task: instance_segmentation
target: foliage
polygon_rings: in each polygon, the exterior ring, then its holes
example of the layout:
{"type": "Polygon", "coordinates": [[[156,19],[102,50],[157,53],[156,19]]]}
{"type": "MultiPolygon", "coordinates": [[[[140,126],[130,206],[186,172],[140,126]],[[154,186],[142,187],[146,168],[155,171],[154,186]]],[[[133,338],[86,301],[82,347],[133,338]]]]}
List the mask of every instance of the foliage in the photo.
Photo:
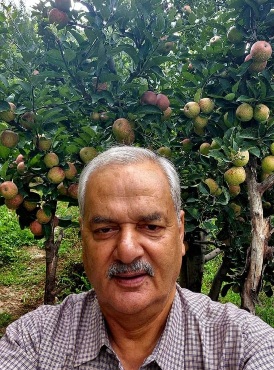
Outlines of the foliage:
{"type": "Polygon", "coordinates": [[[17,217],[13,212],[9,211],[7,212],[2,206],[0,209],[0,220],[1,218],[0,227],[1,238],[0,247],[0,267],[15,260],[18,255],[17,248],[26,245],[31,245],[33,242],[33,237],[30,231],[26,229],[22,231],[19,226],[17,217]]]}

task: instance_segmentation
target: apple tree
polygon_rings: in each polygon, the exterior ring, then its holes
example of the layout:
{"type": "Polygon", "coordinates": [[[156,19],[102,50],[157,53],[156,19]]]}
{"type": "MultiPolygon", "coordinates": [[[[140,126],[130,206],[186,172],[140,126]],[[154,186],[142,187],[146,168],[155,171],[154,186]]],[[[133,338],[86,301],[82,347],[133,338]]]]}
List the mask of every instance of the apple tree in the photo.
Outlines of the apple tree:
{"type": "Polygon", "coordinates": [[[55,214],[58,200],[77,205],[77,178],[84,165],[98,153],[115,144],[139,145],[150,148],[171,159],[176,165],[181,176],[184,207],[186,214],[186,244],[188,248],[180,279],[181,284],[193,290],[200,290],[204,263],[213,256],[222,253],[223,261],[212,285],[211,297],[216,300],[221,290],[223,295],[230,288],[241,293],[243,307],[253,312],[258,294],[262,286],[267,294],[272,294],[273,274],[271,232],[273,169],[272,144],[274,132],[271,114],[273,108],[271,35],[273,20],[270,2],[250,0],[208,1],[190,1],[186,4],[173,0],[168,1],[150,0],[82,1],[57,0],[49,2],[41,1],[33,9],[31,18],[26,16],[23,10],[4,6],[1,12],[0,101],[1,134],[0,139],[1,174],[1,202],[16,210],[21,227],[30,227],[36,238],[45,238],[47,273],[45,302],[53,304],[55,293],[55,276],[59,245],[63,234],[54,232],[57,223],[61,228],[70,225],[70,219],[57,219],[55,214]]]}
{"type": "Polygon", "coordinates": [[[192,248],[192,253],[203,263],[206,259],[222,250],[223,262],[214,280],[210,294],[213,299],[217,299],[223,282],[222,294],[225,295],[229,288],[241,293],[242,307],[254,313],[259,291],[263,287],[266,294],[272,296],[273,274],[273,256],[271,223],[273,211],[272,204],[273,171],[270,164],[272,160],[273,124],[272,112],[273,108],[272,59],[271,37],[273,25],[272,4],[267,1],[239,1],[233,0],[211,5],[207,2],[192,2],[182,36],[188,48],[182,47],[181,54],[187,58],[180,74],[173,72],[181,81],[173,85],[177,92],[185,91],[183,117],[178,117],[181,121],[182,147],[184,154],[177,157],[177,164],[181,169],[182,182],[185,189],[185,207],[187,214],[187,227],[190,232],[190,241],[193,236],[193,230],[202,231],[214,237],[216,249],[204,258],[202,251],[209,241],[196,243],[197,256],[192,248]],[[214,109],[209,110],[211,100],[214,101],[214,109]],[[182,89],[181,84],[188,89],[182,89]]]}

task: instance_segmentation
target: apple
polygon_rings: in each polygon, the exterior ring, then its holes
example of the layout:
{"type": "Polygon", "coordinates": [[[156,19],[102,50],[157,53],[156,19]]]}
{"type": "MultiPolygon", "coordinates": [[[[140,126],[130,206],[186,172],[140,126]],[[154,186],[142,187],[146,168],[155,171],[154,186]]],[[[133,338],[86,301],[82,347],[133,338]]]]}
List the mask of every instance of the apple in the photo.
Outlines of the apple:
{"type": "Polygon", "coordinates": [[[261,72],[265,69],[267,65],[267,61],[263,62],[254,62],[250,65],[248,71],[249,69],[249,72],[257,73],[261,72]]]}
{"type": "Polygon", "coordinates": [[[171,107],[168,107],[167,109],[163,111],[163,114],[161,118],[163,121],[168,120],[171,116],[172,115],[172,111],[171,107]]]}
{"type": "Polygon", "coordinates": [[[48,172],[47,177],[50,182],[54,184],[58,184],[62,182],[65,178],[65,171],[60,167],[56,166],[51,168],[50,169],[48,172]]]}
{"type": "Polygon", "coordinates": [[[44,157],[44,162],[46,166],[46,167],[51,168],[55,166],[58,166],[59,162],[59,158],[57,154],[53,152],[51,152],[47,153],[44,157]]]}
{"type": "Polygon", "coordinates": [[[171,41],[166,41],[168,42],[162,42],[159,46],[157,50],[161,55],[168,55],[171,50],[173,50],[175,43],[171,41]]]}
{"type": "Polygon", "coordinates": [[[220,36],[216,35],[214,36],[210,39],[209,44],[214,47],[215,46],[221,45],[221,43],[222,41],[220,36]]]}
{"type": "Polygon", "coordinates": [[[236,217],[240,216],[241,212],[241,210],[242,210],[240,205],[234,202],[231,202],[229,205],[229,207],[233,210],[235,217],[236,217]]]}
{"type": "Polygon", "coordinates": [[[261,167],[263,172],[269,174],[274,172],[274,155],[271,155],[264,157],[261,162],[261,167]]]}
{"type": "Polygon", "coordinates": [[[112,131],[115,138],[118,143],[122,143],[128,145],[132,144],[133,143],[135,139],[135,135],[131,124],[127,119],[123,118],[119,118],[114,121],[112,128],[112,131]]]}
{"type": "Polygon", "coordinates": [[[10,199],[14,197],[18,194],[18,188],[16,184],[12,181],[4,181],[0,186],[0,194],[6,199],[10,199]]]}
{"type": "Polygon", "coordinates": [[[213,139],[210,145],[211,147],[211,149],[220,149],[220,145],[216,142],[217,141],[213,139]]]}
{"type": "Polygon", "coordinates": [[[157,94],[152,91],[147,91],[145,92],[144,92],[140,99],[140,100],[142,104],[155,105],[157,104],[157,94]]]}
{"type": "Polygon", "coordinates": [[[254,108],[254,115],[253,117],[256,121],[261,122],[266,122],[268,119],[270,114],[270,110],[269,107],[264,104],[260,103],[262,104],[257,104],[254,108]]]}
{"type": "Polygon", "coordinates": [[[267,62],[268,61],[257,62],[252,59],[252,56],[253,55],[249,54],[245,56],[244,62],[251,60],[252,60],[252,62],[248,68],[249,72],[253,73],[257,73],[261,72],[266,68],[267,62]]]}
{"type": "Polygon", "coordinates": [[[236,116],[240,121],[245,122],[250,121],[253,117],[253,108],[250,104],[246,103],[243,103],[237,107],[236,112],[236,116]]]}
{"type": "Polygon", "coordinates": [[[193,121],[194,127],[199,129],[200,128],[204,128],[208,123],[208,117],[206,117],[198,115],[194,119],[193,117],[193,121]]]}
{"type": "Polygon", "coordinates": [[[14,120],[16,115],[15,113],[16,107],[12,102],[8,102],[9,106],[10,106],[10,110],[0,112],[0,120],[7,121],[5,122],[10,122],[14,120]]]}
{"type": "Polygon", "coordinates": [[[37,210],[36,215],[37,221],[41,224],[47,224],[52,218],[52,213],[50,212],[44,212],[46,211],[42,208],[41,208],[37,210]]]}
{"type": "Polygon", "coordinates": [[[242,167],[232,166],[234,167],[232,167],[225,171],[224,176],[224,178],[228,185],[239,185],[245,181],[246,177],[246,173],[244,168],[242,167]]]}
{"type": "Polygon", "coordinates": [[[205,131],[204,128],[196,127],[194,127],[193,130],[195,134],[199,136],[203,136],[205,135],[205,131]]]}
{"type": "Polygon", "coordinates": [[[58,184],[57,188],[58,192],[60,195],[64,195],[64,196],[68,195],[68,189],[63,183],[62,181],[60,184],[58,184]]]}
{"type": "Polygon", "coordinates": [[[20,118],[20,125],[24,128],[30,130],[34,128],[35,128],[35,124],[36,116],[34,112],[32,111],[28,111],[30,112],[25,112],[20,118]]]}
{"type": "Polygon", "coordinates": [[[38,205],[38,203],[36,202],[32,202],[28,200],[24,200],[23,202],[23,206],[26,210],[30,212],[34,210],[38,205]]]}
{"type": "Polygon", "coordinates": [[[68,194],[71,198],[76,199],[78,199],[78,187],[79,187],[78,183],[75,183],[71,184],[68,188],[68,194]]]}
{"type": "Polygon", "coordinates": [[[240,151],[240,149],[237,153],[232,155],[232,162],[234,166],[242,167],[246,165],[249,161],[249,152],[248,150],[240,151]]]}
{"type": "Polygon", "coordinates": [[[191,7],[189,6],[191,5],[186,4],[185,6],[184,4],[183,10],[186,14],[190,14],[192,11],[191,7]]]}
{"type": "Polygon", "coordinates": [[[33,70],[32,74],[35,76],[39,74],[39,72],[36,68],[35,70],[33,70]]]}
{"type": "Polygon", "coordinates": [[[163,146],[157,149],[157,153],[162,156],[168,158],[170,158],[172,154],[172,152],[170,148],[166,146],[163,146]]]}
{"type": "Polygon", "coordinates": [[[207,114],[211,113],[214,109],[215,104],[213,100],[211,98],[205,97],[206,98],[201,98],[198,103],[200,107],[201,112],[207,114]]]}
{"type": "Polygon", "coordinates": [[[38,203],[34,201],[31,201],[27,199],[26,198],[23,202],[23,206],[26,210],[30,212],[34,210],[38,205],[38,203]]]}
{"type": "Polygon", "coordinates": [[[200,106],[197,102],[191,101],[187,103],[186,103],[183,109],[183,111],[186,117],[190,118],[194,118],[199,115],[200,111],[200,106]]]}
{"type": "Polygon", "coordinates": [[[190,152],[193,146],[193,142],[192,144],[191,139],[187,138],[183,139],[181,142],[183,151],[188,152],[190,152]]]}
{"type": "Polygon", "coordinates": [[[97,151],[94,147],[82,147],[79,153],[80,158],[85,164],[87,163],[97,156],[98,152],[97,151]]]}
{"type": "Polygon", "coordinates": [[[25,173],[27,168],[24,161],[17,164],[17,171],[19,174],[23,174],[25,173]]]}
{"type": "Polygon", "coordinates": [[[47,138],[43,136],[41,136],[40,138],[39,136],[37,147],[38,145],[38,149],[42,151],[48,151],[50,148],[52,144],[52,140],[47,138]]]}
{"type": "Polygon", "coordinates": [[[69,20],[67,13],[63,12],[63,11],[56,8],[53,8],[49,11],[48,15],[49,23],[54,24],[55,24],[61,28],[63,28],[68,24],[69,20]]]}
{"type": "Polygon", "coordinates": [[[16,159],[15,162],[17,164],[21,163],[19,162],[24,162],[24,156],[21,154],[19,154],[16,159]]]}
{"type": "Polygon", "coordinates": [[[100,119],[100,113],[96,112],[92,112],[91,115],[91,119],[95,121],[99,121],[100,119]]]}
{"type": "Polygon", "coordinates": [[[77,174],[77,170],[74,164],[70,162],[67,162],[68,167],[69,167],[68,169],[64,169],[66,179],[72,180],[77,174]]]}
{"type": "Polygon", "coordinates": [[[222,192],[221,188],[219,186],[215,180],[211,178],[208,178],[204,180],[204,182],[208,187],[211,195],[220,195],[222,192]]]}
{"type": "Polygon", "coordinates": [[[235,197],[240,194],[241,190],[241,189],[240,185],[230,185],[228,186],[229,192],[229,194],[233,197],[235,197]]]}
{"type": "Polygon", "coordinates": [[[201,144],[199,150],[201,154],[206,156],[206,154],[207,156],[211,148],[211,145],[209,143],[205,142],[201,144]]]}
{"type": "Polygon", "coordinates": [[[170,102],[167,96],[163,94],[161,94],[161,93],[157,95],[156,100],[156,105],[163,111],[164,111],[170,106],[170,102]]]}
{"type": "Polygon", "coordinates": [[[35,220],[31,222],[29,226],[30,230],[34,236],[42,236],[44,235],[43,228],[42,224],[41,224],[36,220],[35,220]]]}
{"type": "Polygon", "coordinates": [[[7,129],[3,131],[2,131],[0,135],[0,141],[2,145],[6,147],[11,148],[15,147],[18,143],[19,141],[19,135],[15,132],[11,130],[7,129]]]}
{"type": "Polygon", "coordinates": [[[264,41],[257,41],[252,45],[250,50],[250,54],[252,58],[255,62],[264,62],[268,60],[271,57],[272,53],[272,48],[270,44],[268,42],[264,41]]]}
{"type": "Polygon", "coordinates": [[[14,198],[9,199],[5,199],[5,204],[8,209],[16,210],[22,203],[24,199],[23,195],[19,193],[18,194],[13,197],[14,198]]]}

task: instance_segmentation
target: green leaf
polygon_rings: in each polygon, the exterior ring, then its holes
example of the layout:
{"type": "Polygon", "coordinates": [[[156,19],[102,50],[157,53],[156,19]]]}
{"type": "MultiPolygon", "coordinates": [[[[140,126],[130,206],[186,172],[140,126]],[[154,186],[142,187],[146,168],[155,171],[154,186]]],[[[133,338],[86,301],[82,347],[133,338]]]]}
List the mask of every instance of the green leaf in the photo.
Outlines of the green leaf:
{"type": "Polygon", "coordinates": [[[199,102],[200,98],[201,100],[202,88],[200,88],[198,89],[197,90],[194,96],[194,100],[195,102],[199,102]]]}
{"type": "Polygon", "coordinates": [[[0,103],[0,112],[10,110],[10,106],[8,102],[3,100],[1,100],[0,103]]]}
{"type": "Polygon", "coordinates": [[[139,106],[135,109],[132,111],[136,114],[162,114],[162,112],[157,106],[149,105],[142,105],[144,106],[139,106]]]}
{"type": "Polygon", "coordinates": [[[190,81],[195,82],[196,85],[197,81],[195,75],[194,75],[191,73],[184,71],[181,73],[181,77],[186,80],[190,81]]]}
{"type": "Polygon", "coordinates": [[[256,101],[256,99],[248,96],[242,95],[241,96],[240,95],[236,101],[243,102],[252,102],[256,101]]]}
{"type": "MultiPolygon", "coordinates": [[[[9,167],[9,161],[6,161],[2,166],[1,164],[0,173],[0,177],[4,179],[6,179],[6,174],[9,167]]],[[[3,154],[2,147],[0,147],[0,156],[1,158],[5,158],[5,157],[1,155],[3,154]]],[[[6,149],[8,149],[7,147],[6,149]]]]}

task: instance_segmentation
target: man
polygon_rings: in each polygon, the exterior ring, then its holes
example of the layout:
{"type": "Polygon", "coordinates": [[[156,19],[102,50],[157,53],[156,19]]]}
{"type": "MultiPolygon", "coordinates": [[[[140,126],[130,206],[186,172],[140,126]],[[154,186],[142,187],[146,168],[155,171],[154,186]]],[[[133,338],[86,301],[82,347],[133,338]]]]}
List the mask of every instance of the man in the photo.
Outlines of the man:
{"type": "Polygon", "coordinates": [[[83,259],[87,275],[94,289],[89,292],[70,296],[61,304],[56,306],[43,306],[21,318],[9,326],[6,334],[0,343],[0,369],[34,369],[49,370],[68,369],[177,370],[270,369],[274,368],[274,330],[261,320],[230,304],[223,305],[212,301],[206,296],[180,288],[176,283],[185,251],[183,242],[184,228],[184,213],[180,209],[180,186],[177,174],[170,162],[148,150],[126,146],[111,149],[99,155],[87,165],[80,177],[79,190],[80,221],[83,244],[83,259]]]}

